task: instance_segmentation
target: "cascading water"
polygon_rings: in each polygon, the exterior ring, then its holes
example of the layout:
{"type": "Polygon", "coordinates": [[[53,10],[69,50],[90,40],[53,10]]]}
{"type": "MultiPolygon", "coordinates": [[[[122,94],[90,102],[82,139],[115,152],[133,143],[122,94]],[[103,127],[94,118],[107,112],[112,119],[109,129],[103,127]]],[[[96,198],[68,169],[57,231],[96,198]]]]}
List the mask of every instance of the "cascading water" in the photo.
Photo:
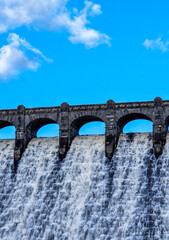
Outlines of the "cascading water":
{"type": "Polygon", "coordinates": [[[41,138],[33,139],[29,144],[20,161],[16,176],[13,172],[13,156],[14,140],[0,140],[0,239],[3,240],[146,240],[150,239],[155,240],[163,240],[169,239],[169,154],[168,139],[162,155],[157,160],[153,154],[151,134],[122,134],[112,160],[106,159],[104,151],[104,136],[81,136],[75,138],[68,153],[66,158],[62,161],[58,161],[58,138],[41,138]]]}

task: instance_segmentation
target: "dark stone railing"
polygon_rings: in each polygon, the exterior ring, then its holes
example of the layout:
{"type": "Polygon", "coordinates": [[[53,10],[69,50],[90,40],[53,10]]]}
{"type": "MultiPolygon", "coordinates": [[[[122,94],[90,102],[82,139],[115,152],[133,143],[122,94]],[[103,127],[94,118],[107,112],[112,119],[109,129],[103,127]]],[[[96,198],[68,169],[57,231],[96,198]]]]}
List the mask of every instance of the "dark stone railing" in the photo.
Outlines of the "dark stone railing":
{"type": "Polygon", "coordinates": [[[15,138],[14,160],[15,166],[16,166],[29,142],[32,138],[36,137],[37,131],[46,124],[55,123],[59,124],[59,156],[61,160],[65,157],[73,139],[78,134],[81,127],[88,122],[97,121],[105,122],[105,151],[106,157],[111,158],[118,143],[119,136],[126,124],[132,120],[141,119],[146,119],[152,121],[153,125],[153,141],[154,153],[157,157],[161,155],[163,150],[163,147],[166,141],[166,134],[168,129],[169,117],[169,101],[163,101],[159,96],[153,100],[155,101],[142,102],[138,102],[116,103],[112,100],[108,100],[106,104],[78,105],[69,106],[67,103],[62,103],[60,107],[25,108],[25,107],[21,105],[16,108],[18,109],[0,110],[0,129],[7,126],[15,126],[16,131],[15,138]]]}

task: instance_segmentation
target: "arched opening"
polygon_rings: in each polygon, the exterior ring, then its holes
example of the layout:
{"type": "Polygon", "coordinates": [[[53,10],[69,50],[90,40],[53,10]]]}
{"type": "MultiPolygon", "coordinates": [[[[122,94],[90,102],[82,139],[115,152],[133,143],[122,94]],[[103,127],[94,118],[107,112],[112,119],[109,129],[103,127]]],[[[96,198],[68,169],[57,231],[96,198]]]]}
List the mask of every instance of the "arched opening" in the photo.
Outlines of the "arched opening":
{"type": "Polygon", "coordinates": [[[145,132],[152,132],[153,127],[153,123],[151,119],[147,116],[143,114],[139,114],[135,113],[136,114],[130,114],[126,115],[119,120],[118,123],[118,129],[120,133],[133,133],[140,132],[138,133],[145,132]]]}
{"type": "Polygon", "coordinates": [[[4,121],[0,121],[0,139],[15,139],[15,128],[10,122],[4,121]]]}
{"type": "Polygon", "coordinates": [[[56,124],[50,123],[52,124],[48,124],[40,128],[37,133],[37,137],[55,137],[59,136],[59,126],[60,125],[56,124]]]}
{"type": "Polygon", "coordinates": [[[136,133],[140,132],[138,133],[148,132],[152,132],[153,124],[151,121],[147,120],[142,120],[138,119],[140,120],[135,120],[131,121],[125,125],[123,129],[123,133],[136,133]]]}
{"type": "Polygon", "coordinates": [[[55,121],[51,119],[45,118],[41,118],[33,121],[28,125],[26,129],[27,139],[28,143],[32,138],[37,137],[54,137],[60,135],[58,134],[59,130],[59,127],[56,121],[55,121]]]}
{"type": "Polygon", "coordinates": [[[105,124],[104,122],[94,121],[95,122],[91,122],[86,124],[81,127],[79,131],[79,135],[92,135],[105,134],[105,124]]]}
{"type": "Polygon", "coordinates": [[[15,139],[15,127],[13,126],[8,126],[6,127],[5,127],[0,130],[0,139],[15,139]]]}
{"type": "Polygon", "coordinates": [[[100,118],[96,116],[83,116],[76,119],[75,119],[72,123],[70,127],[71,132],[71,136],[72,140],[76,135],[87,135],[104,134],[105,132],[105,125],[104,121],[100,118]]]}

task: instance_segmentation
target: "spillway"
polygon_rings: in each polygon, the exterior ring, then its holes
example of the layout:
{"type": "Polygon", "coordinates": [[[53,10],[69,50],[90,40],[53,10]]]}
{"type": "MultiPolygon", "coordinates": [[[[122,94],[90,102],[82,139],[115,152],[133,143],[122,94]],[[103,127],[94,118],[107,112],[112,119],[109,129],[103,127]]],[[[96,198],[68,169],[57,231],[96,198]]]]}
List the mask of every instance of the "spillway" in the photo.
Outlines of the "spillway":
{"type": "Polygon", "coordinates": [[[156,159],[153,153],[152,142],[152,134],[148,133],[137,134],[121,134],[120,138],[112,160],[105,158],[105,139],[104,135],[91,136],[79,136],[75,138],[67,155],[63,161],[59,161],[58,156],[58,138],[37,138],[32,140],[21,158],[16,175],[13,171],[13,156],[14,140],[0,140],[0,239],[3,240],[150,240],[164,240],[169,239],[169,134],[167,137],[167,142],[164,148],[163,155],[156,159]]]}

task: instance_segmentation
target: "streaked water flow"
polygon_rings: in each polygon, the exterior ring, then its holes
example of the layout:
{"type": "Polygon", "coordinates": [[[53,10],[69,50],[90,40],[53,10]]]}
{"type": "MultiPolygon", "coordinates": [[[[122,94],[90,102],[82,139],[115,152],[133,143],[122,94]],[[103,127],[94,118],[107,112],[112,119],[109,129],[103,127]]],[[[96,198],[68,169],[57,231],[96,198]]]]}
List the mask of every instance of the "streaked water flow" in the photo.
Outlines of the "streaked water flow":
{"type": "Polygon", "coordinates": [[[118,146],[111,161],[105,157],[104,150],[104,136],[81,136],[75,138],[66,157],[61,163],[58,159],[58,138],[38,138],[31,141],[22,158],[19,165],[17,174],[13,175],[13,156],[14,140],[0,140],[0,239],[5,240],[123,240],[145,240],[150,239],[154,240],[169,239],[169,140],[167,135],[167,142],[162,156],[156,159],[153,154],[151,134],[143,134],[135,134],[121,135],[119,141],[118,146]]]}

